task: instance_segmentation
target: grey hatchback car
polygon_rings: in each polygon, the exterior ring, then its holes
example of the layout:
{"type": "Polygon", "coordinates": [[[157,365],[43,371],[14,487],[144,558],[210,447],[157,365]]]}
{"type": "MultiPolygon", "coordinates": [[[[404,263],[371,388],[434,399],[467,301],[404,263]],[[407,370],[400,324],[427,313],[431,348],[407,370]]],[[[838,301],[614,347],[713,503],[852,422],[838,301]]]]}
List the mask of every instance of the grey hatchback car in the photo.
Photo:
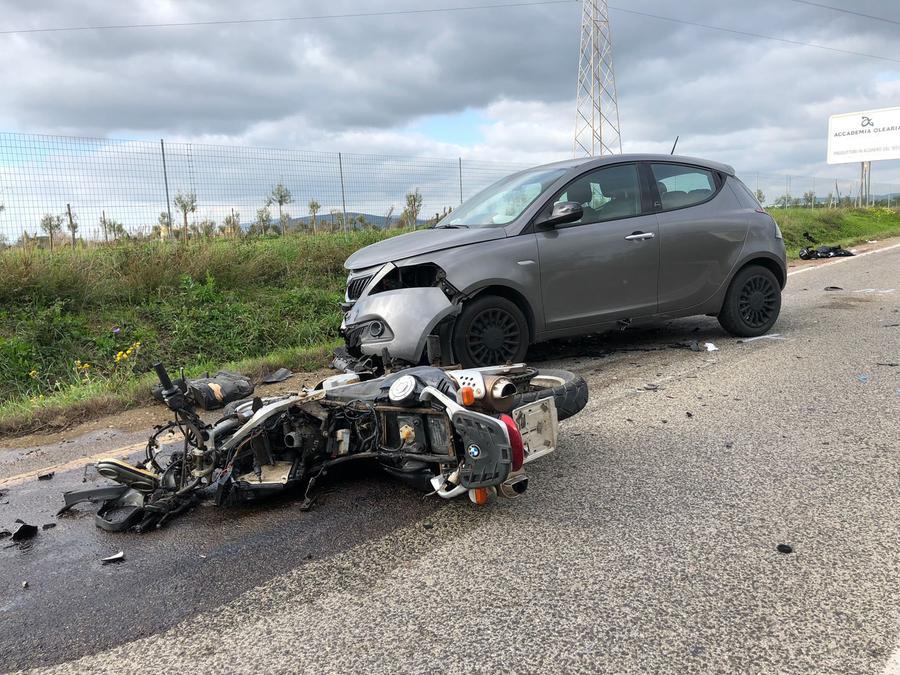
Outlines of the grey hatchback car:
{"type": "Polygon", "coordinates": [[[729,165],[688,157],[646,154],[605,156],[553,163],[516,173],[481,191],[430,228],[381,241],[353,253],[344,264],[349,271],[341,331],[350,354],[408,364],[430,361],[478,367],[522,361],[530,344],[554,338],[581,335],[692,315],[715,315],[726,332],[740,337],[767,333],[778,317],[786,275],[786,253],[780,230],[729,165]]]}

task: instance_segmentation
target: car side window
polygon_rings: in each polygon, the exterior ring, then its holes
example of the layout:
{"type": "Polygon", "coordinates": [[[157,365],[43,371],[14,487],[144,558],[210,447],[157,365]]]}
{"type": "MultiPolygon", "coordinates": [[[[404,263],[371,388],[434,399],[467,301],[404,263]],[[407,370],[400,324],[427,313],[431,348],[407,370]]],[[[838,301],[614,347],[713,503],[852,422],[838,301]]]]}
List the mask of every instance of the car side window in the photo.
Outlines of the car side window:
{"type": "Polygon", "coordinates": [[[580,176],[563,188],[545,208],[545,215],[549,216],[555,203],[567,201],[577,202],[582,205],[584,212],[583,218],[568,225],[596,223],[641,214],[641,200],[637,164],[621,164],[597,169],[580,176]]]}
{"type": "Polygon", "coordinates": [[[663,211],[676,209],[697,204],[708,199],[716,192],[717,188],[713,172],[697,167],[675,164],[651,164],[651,169],[658,190],[663,211]]]}

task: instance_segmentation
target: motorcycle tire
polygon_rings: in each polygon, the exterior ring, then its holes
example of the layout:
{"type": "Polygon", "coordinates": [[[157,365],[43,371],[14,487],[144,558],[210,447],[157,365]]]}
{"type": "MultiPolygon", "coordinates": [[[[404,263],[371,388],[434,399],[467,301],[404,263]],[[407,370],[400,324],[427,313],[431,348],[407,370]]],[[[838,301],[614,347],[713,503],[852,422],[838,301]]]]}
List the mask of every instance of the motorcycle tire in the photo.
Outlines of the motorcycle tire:
{"type": "Polygon", "coordinates": [[[522,386],[522,391],[516,394],[513,407],[518,407],[545,398],[552,397],[555,403],[559,420],[561,421],[573,416],[582,410],[588,402],[588,389],[587,384],[583,378],[569,371],[562,370],[540,369],[527,386],[522,386]]]}

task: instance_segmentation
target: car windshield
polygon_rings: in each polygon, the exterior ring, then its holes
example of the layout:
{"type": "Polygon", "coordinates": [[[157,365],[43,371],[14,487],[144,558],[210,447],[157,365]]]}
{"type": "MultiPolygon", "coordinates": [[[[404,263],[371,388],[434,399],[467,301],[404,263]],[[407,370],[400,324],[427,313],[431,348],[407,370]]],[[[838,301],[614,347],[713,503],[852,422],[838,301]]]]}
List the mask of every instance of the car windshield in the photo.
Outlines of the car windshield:
{"type": "Polygon", "coordinates": [[[560,177],[565,173],[565,169],[537,169],[512,175],[497,182],[476,195],[451,212],[435,225],[436,228],[446,228],[463,227],[480,228],[501,227],[519,217],[532,202],[560,177]]]}

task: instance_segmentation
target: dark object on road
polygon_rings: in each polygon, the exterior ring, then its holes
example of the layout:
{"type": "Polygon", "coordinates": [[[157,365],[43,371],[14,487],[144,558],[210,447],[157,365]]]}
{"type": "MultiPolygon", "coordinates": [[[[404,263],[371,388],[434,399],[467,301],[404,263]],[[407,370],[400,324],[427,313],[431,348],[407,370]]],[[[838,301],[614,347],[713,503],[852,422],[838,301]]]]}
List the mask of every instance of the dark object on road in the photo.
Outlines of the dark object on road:
{"type": "Polygon", "coordinates": [[[368,357],[376,369],[394,365],[457,364],[470,368],[522,361],[530,345],[550,340],[645,325],[660,319],[699,315],[716,315],[726,332],[743,337],[765,334],[778,318],[786,275],[786,253],[780,228],[728,165],[700,159],[667,155],[616,155],[563,161],[518,172],[481,191],[430,228],[380,241],[353,253],[343,264],[349,270],[341,331],[350,358],[368,357]]]}
{"type": "Polygon", "coordinates": [[[64,514],[77,504],[89,501],[93,503],[104,502],[110,500],[116,500],[126,493],[129,489],[127,485],[114,485],[95,488],[90,488],[81,490],[69,491],[63,494],[65,505],[55,514],[59,516],[64,514]]]}
{"type": "Polygon", "coordinates": [[[218,421],[209,425],[196,414],[192,398],[172,382],[162,364],[155,365],[164,401],[174,414],[174,421],[158,426],[147,442],[144,460],[135,466],[115,458],[97,461],[98,473],[121,484],[112,489],[100,488],[65,493],[66,509],[82,501],[103,501],[95,519],[97,526],[110,531],[154,529],[196,505],[202,497],[213,497],[217,505],[238,504],[296,489],[309,509],[332,468],[351,461],[369,461],[391,475],[445,499],[466,495],[479,506],[499,496],[513,498],[525,492],[528,484],[524,464],[556,449],[559,420],[577,414],[587,403],[587,384],[569,371],[537,370],[521,364],[482,369],[457,370],[423,366],[364,380],[357,374],[342,373],[298,393],[248,400],[229,407],[218,421]]]}
{"type": "Polygon", "coordinates": [[[55,473],[56,472],[49,472],[47,473],[38,475],[37,478],[40,481],[46,481],[50,480],[54,477],[55,473]]]}
{"type": "Polygon", "coordinates": [[[694,352],[706,351],[701,347],[697,340],[691,340],[689,341],[682,341],[677,343],[673,343],[669,345],[671,348],[678,349],[689,349],[694,352]]]}
{"type": "Polygon", "coordinates": [[[262,384],[272,384],[284,381],[288,379],[292,376],[292,372],[286,368],[279,368],[279,369],[262,377],[259,381],[262,384]]]}
{"type": "Polygon", "coordinates": [[[845,290],[841,287],[837,286],[826,286],[823,291],[841,291],[845,290]]]}
{"type": "Polygon", "coordinates": [[[10,530],[0,530],[0,539],[2,539],[7,538],[12,536],[12,532],[8,531],[10,530]]]}
{"type": "MultiPolygon", "coordinates": [[[[241,374],[225,371],[221,371],[212,377],[208,376],[190,380],[178,379],[172,384],[185,396],[191,400],[194,405],[205,410],[213,410],[221,408],[228,403],[242,399],[253,393],[254,388],[250,380],[241,374]]],[[[158,383],[152,390],[152,394],[159,402],[164,402],[163,389],[158,383]]]]}
{"type": "Polygon", "coordinates": [[[644,385],[644,389],[648,391],[654,391],[659,389],[659,385],[655,383],[648,383],[644,385]]]}
{"type": "Polygon", "coordinates": [[[892,362],[877,362],[876,364],[877,366],[896,367],[900,366],[900,363],[892,362]]]}
{"type": "Polygon", "coordinates": [[[42,530],[49,530],[54,528],[58,525],[55,523],[46,523],[42,525],[42,530]]]}
{"type": "Polygon", "coordinates": [[[848,257],[856,255],[852,251],[846,250],[839,246],[832,246],[822,245],[817,248],[805,247],[799,251],[799,257],[804,260],[820,259],[824,259],[836,257],[848,257]]]}
{"type": "Polygon", "coordinates": [[[785,544],[779,544],[776,548],[777,551],[784,554],[789,554],[793,552],[793,548],[789,545],[785,544]]]}
{"type": "Polygon", "coordinates": [[[21,541],[32,538],[37,534],[38,530],[37,526],[28,524],[21,520],[17,519],[16,522],[20,525],[12,532],[12,541],[21,541]]]}
{"type": "Polygon", "coordinates": [[[117,553],[102,559],[101,558],[101,563],[104,565],[112,563],[117,563],[125,561],[125,555],[123,551],[116,552],[117,553]]]}

